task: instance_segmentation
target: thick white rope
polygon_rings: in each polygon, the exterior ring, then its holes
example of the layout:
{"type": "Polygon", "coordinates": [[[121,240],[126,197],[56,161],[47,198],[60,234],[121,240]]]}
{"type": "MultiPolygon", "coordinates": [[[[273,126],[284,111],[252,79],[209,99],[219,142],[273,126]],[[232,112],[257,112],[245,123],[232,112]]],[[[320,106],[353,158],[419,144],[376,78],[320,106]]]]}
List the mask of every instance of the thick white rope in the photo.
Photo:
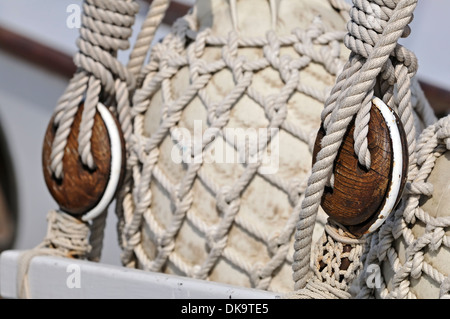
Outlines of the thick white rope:
{"type": "MultiPolygon", "coordinates": [[[[369,168],[371,160],[367,150],[367,104],[374,92],[377,75],[382,74],[381,89],[383,99],[396,107],[407,130],[410,153],[414,159],[415,131],[410,87],[418,85],[412,77],[417,67],[414,56],[397,44],[398,38],[409,33],[408,27],[416,1],[366,1],[355,0],[351,15],[354,23],[350,25],[346,44],[354,52],[336,84],[322,114],[327,131],[324,147],[313,170],[305,195],[297,229],[293,269],[297,289],[305,287],[309,265],[310,239],[317,209],[316,202],[320,199],[324,184],[329,180],[331,163],[350,119],[356,114],[361,128],[355,135],[355,149],[361,162],[369,168]],[[367,17],[363,13],[370,14],[369,8],[381,8],[378,24],[367,26],[367,17]],[[398,95],[392,89],[396,80],[400,84],[398,95]],[[399,63],[393,66],[388,59],[392,54],[399,63]]],[[[119,119],[129,150],[134,148],[137,141],[133,141],[129,97],[135,87],[137,74],[152,73],[153,64],[142,67],[156,30],[169,4],[168,0],[154,1],[126,69],[107,50],[115,51],[126,48],[137,8],[132,1],[116,1],[86,0],[83,22],[86,27],[80,31],[81,37],[78,43],[81,52],[74,58],[80,69],[61,98],[55,111],[55,123],[58,127],[52,154],[52,169],[57,177],[63,178],[62,158],[67,137],[78,106],[86,91],[86,98],[79,138],[80,152],[83,163],[92,168],[95,164],[90,153],[90,131],[95,108],[101,92],[115,97],[119,119]],[[115,21],[120,21],[119,25],[109,25],[115,21]]],[[[126,167],[134,167],[137,160],[145,164],[141,172],[127,170],[126,183],[119,196],[118,213],[124,264],[134,266],[136,256],[142,263],[139,230],[146,208],[150,206],[151,194],[148,190],[159,152],[155,147],[168,129],[177,121],[177,114],[190,98],[189,94],[172,107],[172,118],[163,125],[161,130],[144,143],[146,150],[153,150],[148,154],[130,152],[126,167]],[[139,191],[133,201],[129,182],[132,172],[139,191]]],[[[194,270],[193,277],[204,278],[221,253],[252,273],[257,287],[267,287],[270,275],[279,264],[278,260],[264,269],[255,269],[240,262],[225,246],[227,233],[232,222],[236,220],[240,194],[258,169],[258,165],[249,165],[248,170],[237,182],[236,187],[218,190],[219,206],[227,213],[223,223],[210,234],[211,254],[202,266],[194,270]]],[[[219,128],[225,124],[229,107],[251,80],[250,73],[268,64],[242,66],[232,60],[239,45],[270,45],[278,42],[285,44],[292,40],[288,37],[280,39],[244,39],[236,37],[228,39],[210,37],[207,32],[193,36],[190,27],[194,23],[188,18],[173,26],[179,40],[194,36],[199,45],[191,56],[199,54],[206,43],[228,46],[230,58],[224,55],[224,62],[239,77],[236,92],[215,109],[216,118],[212,122],[219,128]]],[[[177,232],[192,202],[191,186],[194,177],[201,174],[200,165],[192,165],[176,192],[177,206],[174,223],[161,238],[162,248],[155,261],[143,265],[148,269],[159,269],[168,257],[183,268],[174,255],[170,255],[173,249],[173,237],[177,232]]],[[[294,88],[324,100],[323,94],[302,88],[293,73],[283,78],[288,84],[284,93],[268,107],[272,126],[291,127],[283,122],[285,114],[280,111],[286,97],[294,88]]],[[[343,286],[322,280],[308,282],[310,296],[349,297],[346,292],[347,282],[343,286]]],[[[205,73],[218,71],[222,66],[216,65],[207,70],[192,69],[194,83],[191,94],[200,93],[210,77],[205,73]]],[[[135,97],[135,115],[146,109],[145,101],[153,90],[150,80],[135,97]]],[[[340,68],[333,63],[333,59],[311,53],[311,59],[325,63],[330,72],[336,74],[340,68]]],[[[426,102],[419,102],[418,111],[426,124],[435,119],[426,102]]],[[[289,237],[284,235],[278,239],[278,258],[284,261],[289,237]]],[[[179,66],[187,62],[175,55],[165,71],[174,74],[179,66]]],[[[91,225],[91,234],[103,232],[106,213],[91,225]]],[[[97,237],[90,240],[96,246],[89,258],[98,260],[102,246],[97,237]]],[[[349,8],[345,1],[331,0],[332,4],[345,16],[349,8]]],[[[361,243],[356,243],[351,257],[357,264],[361,251],[361,243]]],[[[278,60],[276,48],[273,60],[267,53],[269,63],[278,69],[283,61],[278,60]]],[[[329,242],[341,242],[345,239],[336,235],[328,228],[329,242]]],[[[329,281],[335,274],[336,260],[327,271],[329,281]]],[[[300,210],[298,191],[292,197],[297,204],[294,213],[300,210]]],[[[347,279],[353,279],[359,269],[356,263],[347,279]]],[[[306,47],[299,45],[295,50],[308,56],[306,47]]],[[[135,130],[142,132],[142,123],[136,117],[135,130]]],[[[415,90],[417,100],[423,101],[423,91],[415,90]]],[[[186,44],[180,40],[173,48],[182,48],[186,44]]],[[[167,85],[163,85],[163,92],[170,99],[167,85]]],[[[316,43],[331,41],[319,36],[316,43]]],[[[307,35],[295,35],[301,39],[308,40],[307,35]]],[[[154,84],[158,83],[158,74],[154,73],[154,84]]],[[[174,39],[169,35],[164,42],[168,43],[174,39]]],[[[294,218],[290,221],[295,224],[299,218],[294,218]]],[[[341,257],[339,250],[332,250],[341,257]]],[[[154,55],[160,54],[156,48],[154,55]]],[[[259,99],[255,92],[255,100],[259,99]]]]}
{"type": "MultiPolygon", "coordinates": [[[[86,0],[83,5],[82,27],[80,31],[80,37],[77,41],[79,52],[75,55],[74,60],[79,69],[71,81],[65,93],[60,100],[55,110],[54,124],[57,128],[51,154],[51,168],[56,178],[63,178],[63,166],[62,161],[68,136],[71,130],[74,117],[82,100],[85,96],[85,105],[80,126],[80,131],[78,139],[81,161],[91,169],[96,168],[92,156],[90,142],[96,107],[102,93],[104,97],[109,96],[122,96],[126,90],[134,87],[134,78],[121,63],[117,60],[116,55],[119,50],[126,50],[129,46],[128,38],[131,36],[134,17],[138,10],[138,4],[134,1],[119,0],[108,7],[103,0],[86,0]],[[127,84],[125,85],[117,85],[116,80],[127,84]]],[[[117,108],[120,114],[119,118],[126,140],[131,131],[130,122],[123,113],[125,107],[120,102],[124,103],[123,99],[117,99],[117,108]]]]}
{"type": "Polygon", "coordinates": [[[140,74],[149,50],[151,44],[156,32],[160,25],[170,4],[170,0],[153,0],[150,7],[148,14],[142,26],[140,31],[136,42],[130,55],[130,58],[127,67],[130,73],[136,76],[140,74]]]}

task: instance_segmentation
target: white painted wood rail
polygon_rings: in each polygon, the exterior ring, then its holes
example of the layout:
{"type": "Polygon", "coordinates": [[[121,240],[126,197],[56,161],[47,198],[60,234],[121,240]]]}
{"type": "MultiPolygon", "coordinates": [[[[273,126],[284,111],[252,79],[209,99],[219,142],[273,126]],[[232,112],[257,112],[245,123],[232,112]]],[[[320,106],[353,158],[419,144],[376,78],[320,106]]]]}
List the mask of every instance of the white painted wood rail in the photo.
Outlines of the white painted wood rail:
{"type": "MultiPolygon", "coordinates": [[[[140,270],[98,263],[63,258],[38,256],[31,261],[29,272],[29,281],[31,297],[38,299],[183,299],[272,299],[281,297],[275,293],[254,289],[239,287],[201,280],[158,273],[147,272],[140,270]]],[[[0,296],[4,298],[18,298],[17,282],[18,259],[22,251],[5,251],[0,256],[0,296]]]]}

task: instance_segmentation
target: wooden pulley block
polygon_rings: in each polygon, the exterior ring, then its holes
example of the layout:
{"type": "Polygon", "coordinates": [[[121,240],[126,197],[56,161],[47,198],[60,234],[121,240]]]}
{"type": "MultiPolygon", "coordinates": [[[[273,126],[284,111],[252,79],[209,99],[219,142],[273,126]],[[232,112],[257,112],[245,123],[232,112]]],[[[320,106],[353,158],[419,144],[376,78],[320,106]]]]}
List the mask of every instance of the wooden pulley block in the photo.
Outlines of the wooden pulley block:
{"type": "MultiPolygon", "coordinates": [[[[354,150],[354,141],[353,136],[355,125],[353,120],[344,136],[343,141],[336,157],[333,169],[334,177],[334,187],[326,187],[321,201],[322,208],[332,219],[346,227],[355,236],[360,237],[377,229],[395,208],[400,200],[407,178],[408,156],[406,137],[402,124],[394,111],[378,98],[373,98],[370,116],[368,139],[368,146],[371,156],[371,166],[369,170],[360,165],[354,150]]],[[[313,153],[313,163],[315,163],[317,154],[321,148],[321,142],[326,133],[322,126],[317,135],[313,153]]]]}
{"type": "Polygon", "coordinates": [[[125,165],[125,144],[119,124],[116,119],[104,105],[99,102],[95,117],[91,140],[91,150],[95,165],[95,169],[90,169],[82,163],[78,150],[78,137],[84,103],[81,104],[74,119],[64,152],[63,163],[63,175],[61,179],[56,178],[51,169],[51,152],[56,130],[52,119],[49,124],[45,136],[42,157],[45,182],[50,192],[62,211],[81,218],[85,221],[95,218],[105,210],[113,199],[124,177],[125,165]]]}

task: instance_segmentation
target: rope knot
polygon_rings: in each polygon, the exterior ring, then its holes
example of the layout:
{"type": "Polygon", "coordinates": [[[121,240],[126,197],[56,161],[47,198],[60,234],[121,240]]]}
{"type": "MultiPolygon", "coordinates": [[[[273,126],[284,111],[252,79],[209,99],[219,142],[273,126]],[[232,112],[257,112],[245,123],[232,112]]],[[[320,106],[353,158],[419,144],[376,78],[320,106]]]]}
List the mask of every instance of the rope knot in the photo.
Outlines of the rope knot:
{"type": "Polygon", "coordinates": [[[443,119],[443,120],[438,122],[439,128],[437,132],[437,138],[443,140],[446,146],[447,150],[450,150],[450,117],[448,116],[443,119]]]}
{"type": "Polygon", "coordinates": [[[226,211],[230,204],[231,204],[231,200],[229,199],[229,195],[231,192],[231,187],[229,186],[225,186],[221,188],[220,193],[219,191],[216,198],[217,202],[217,205],[221,211],[226,211]]]}
{"type": "Polygon", "coordinates": [[[263,276],[263,267],[262,263],[258,262],[254,264],[250,273],[250,280],[253,286],[256,287],[257,287],[261,280],[264,279],[263,276]]]}
{"type": "Polygon", "coordinates": [[[438,251],[438,250],[441,246],[445,236],[445,232],[443,228],[441,227],[435,227],[431,233],[431,236],[429,246],[431,251],[438,251]]]}
{"type": "Polygon", "coordinates": [[[406,192],[411,195],[424,195],[429,197],[432,196],[434,188],[433,189],[433,184],[432,184],[428,182],[416,181],[414,182],[408,182],[405,187],[406,192]]]}

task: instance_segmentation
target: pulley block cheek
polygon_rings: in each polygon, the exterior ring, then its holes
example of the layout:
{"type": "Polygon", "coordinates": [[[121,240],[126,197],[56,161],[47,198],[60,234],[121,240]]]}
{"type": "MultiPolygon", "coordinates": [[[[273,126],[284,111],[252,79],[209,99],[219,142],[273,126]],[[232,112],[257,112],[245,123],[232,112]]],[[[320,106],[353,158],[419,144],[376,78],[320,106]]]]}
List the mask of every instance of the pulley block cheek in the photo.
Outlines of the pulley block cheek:
{"type": "MultiPolygon", "coordinates": [[[[368,136],[368,148],[371,155],[371,166],[368,170],[360,164],[354,150],[354,140],[353,135],[355,127],[354,118],[350,124],[345,134],[333,166],[334,182],[332,187],[325,187],[321,202],[321,206],[330,218],[346,227],[355,237],[360,237],[377,229],[395,208],[399,202],[407,179],[408,155],[406,136],[403,126],[394,111],[378,98],[373,98],[370,116],[368,136]]],[[[326,133],[322,126],[317,135],[313,152],[313,165],[316,161],[317,155],[321,148],[321,142],[326,133]]]]}
{"type": "Polygon", "coordinates": [[[82,221],[89,221],[101,214],[110,204],[123,180],[125,168],[125,144],[119,123],[106,106],[98,102],[91,138],[91,150],[95,165],[95,169],[91,169],[82,163],[78,148],[78,137],[84,104],[81,104],[74,119],[64,152],[63,163],[63,174],[61,179],[56,178],[51,169],[51,159],[52,145],[55,137],[56,129],[52,118],[46,132],[43,149],[42,157],[44,178],[49,191],[61,210],[72,215],[81,217],[82,221]]]}

